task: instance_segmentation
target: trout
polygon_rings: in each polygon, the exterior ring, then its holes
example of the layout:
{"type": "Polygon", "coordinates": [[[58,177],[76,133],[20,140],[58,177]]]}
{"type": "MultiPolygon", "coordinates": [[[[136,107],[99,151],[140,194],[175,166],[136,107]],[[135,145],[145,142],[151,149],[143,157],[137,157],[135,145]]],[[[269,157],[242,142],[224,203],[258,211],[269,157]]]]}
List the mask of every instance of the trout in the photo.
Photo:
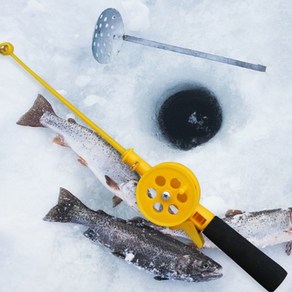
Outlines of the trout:
{"type": "Polygon", "coordinates": [[[69,222],[83,225],[89,229],[83,234],[90,239],[106,247],[116,256],[136,266],[154,274],[156,280],[182,280],[190,282],[199,282],[212,280],[222,277],[221,266],[213,260],[197,250],[192,248],[185,244],[148,226],[141,224],[140,220],[124,220],[110,215],[101,210],[94,211],[86,207],[83,203],[64,188],[60,188],[58,204],[50,210],[48,214],[44,217],[44,221],[59,222],[69,222]]]}

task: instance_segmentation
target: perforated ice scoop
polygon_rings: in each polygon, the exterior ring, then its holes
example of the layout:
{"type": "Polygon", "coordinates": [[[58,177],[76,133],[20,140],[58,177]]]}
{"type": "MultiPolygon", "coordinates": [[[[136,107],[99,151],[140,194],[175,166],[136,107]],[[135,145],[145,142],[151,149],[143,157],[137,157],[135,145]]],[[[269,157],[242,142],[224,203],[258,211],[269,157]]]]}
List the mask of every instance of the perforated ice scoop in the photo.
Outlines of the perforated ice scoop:
{"type": "Polygon", "coordinates": [[[199,203],[200,197],[200,188],[196,176],[188,168],[181,164],[173,162],[167,162],[161,163],[153,167],[144,160],[132,149],[126,149],[112,138],[44,80],[31,69],[20,59],[15,55],[13,45],[9,43],[2,43],[0,46],[0,54],[10,56],[40,83],[90,127],[121,154],[121,160],[130,166],[132,170],[140,174],[141,178],[138,183],[136,191],[136,197],[138,206],[141,212],[144,216],[155,224],[177,229],[183,229],[197,245],[199,247],[203,247],[203,241],[202,232],[209,238],[223,251],[258,282],[269,291],[273,291],[279,286],[288,273],[278,264],[253,245],[228,225],[199,203]]]}
{"type": "Polygon", "coordinates": [[[105,64],[111,62],[114,57],[118,54],[122,46],[123,41],[126,41],[142,45],[175,52],[178,53],[206,59],[218,62],[224,63],[249,69],[264,72],[266,71],[266,66],[246,62],[238,60],[194,50],[175,46],[158,42],[124,34],[124,25],[123,20],[120,14],[116,9],[110,8],[104,10],[99,17],[95,27],[92,43],[92,50],[94,58],[100,63],[105,64]]]}

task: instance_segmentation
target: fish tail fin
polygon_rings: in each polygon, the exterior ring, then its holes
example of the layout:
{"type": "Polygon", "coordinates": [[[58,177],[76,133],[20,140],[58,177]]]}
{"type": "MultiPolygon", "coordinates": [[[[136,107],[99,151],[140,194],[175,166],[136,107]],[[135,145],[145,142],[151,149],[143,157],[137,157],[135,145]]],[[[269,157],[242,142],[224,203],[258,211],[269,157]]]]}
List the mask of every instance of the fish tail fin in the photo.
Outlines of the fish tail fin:
{"type": "Polygon", "coordinates": [[[52,107],[48,101],[41,95],[39,94],[32,107],[19,119],[17,123],[18,125],[34,127],[45,127],[41,124],[40,120],[42,116],[45,112],[48,112],[55,115],[54,111],[52,107]]]}
{"type": "Polygon", "coordinates": [[[85,211],[89,210],[82,202],[71,193],[67,190],[63,188],[60,188],[59,196],[57,205],[51,209],[48,213],[43,219],[44,221],[57,222],[63,222],[61,223],[69,222],[83,224],[85,220],[84,221],[83,217],[87,212],[85,211]]]}

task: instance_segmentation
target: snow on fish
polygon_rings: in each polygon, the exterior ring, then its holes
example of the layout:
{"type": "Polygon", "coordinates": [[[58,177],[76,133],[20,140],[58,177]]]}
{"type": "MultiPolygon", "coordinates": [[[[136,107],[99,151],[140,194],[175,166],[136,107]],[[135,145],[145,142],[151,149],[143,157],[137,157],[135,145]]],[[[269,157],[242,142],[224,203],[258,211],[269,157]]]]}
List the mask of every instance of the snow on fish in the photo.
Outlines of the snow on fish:
{"type": "MultiPolygon", "coordinates": [[[[56,115],[48,101],[43,96],[39,95],[31,109],[21,117],[17,124],[25,126],[40,127],[48,127],[59,134],[53,141],[59,145],[71,147],[77,154],[80,162],[88,166],[105,187],[114,193],[113,204],[115,206],[123,200],[127,204],[135,210],[139,211],[137,206],[135,193],[137,184],[140,177],[137,173],[131,171],[130,167],[121,161],[121,155],[115,149],[96,133],[89,129],[76,123],[73,119],[64,120],[56,115]]],[[[285,209],[266,210],[258,212],[244,212],[237,210],[227,212],[226,217],[222,219],[229,225],[256,246],[260,248],[281,243],[286,243],[286,250],[287,254],[291,254],[292,242],[292,213],[291,208],[285,209]]],[[[148,222],[148,224],[164,233],[183,238],[188,239],[188,236],[182,231],[159,227],[148,222]]],[[[214,247],[214,245],[206,238],[205,247],[214,247]]]]}
{"type": "Polygon", "coordinates": [[[136,266],[154,274],[156,280],[182,280],[192,282],[197,282],[208,281],[222,277],[221,271],[222,267],[213,260],[197,250],[190,247],[148,226],[141,225],[139,220],[124,220],[110,215],[101,210],[95,211],[88,208],[78,199],[65,189],[60,189],[58,204],[50,210],[44,219],[45,221],[62,222],[69,222],[84,225],[89,229],[83,234],[94,241],[97,242],[110,249],[112,254],[136,266]]]}

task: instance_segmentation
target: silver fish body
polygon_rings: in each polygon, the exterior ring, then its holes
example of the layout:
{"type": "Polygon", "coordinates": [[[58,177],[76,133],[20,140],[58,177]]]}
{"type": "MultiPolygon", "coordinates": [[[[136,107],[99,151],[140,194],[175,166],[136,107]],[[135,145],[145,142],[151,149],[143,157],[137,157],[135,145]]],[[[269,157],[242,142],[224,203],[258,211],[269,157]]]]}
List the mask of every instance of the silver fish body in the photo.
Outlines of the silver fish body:
{"type": "MultiPolygon", "coordinates": [[[[286,253],[290,256],[292,241],[292,208],[285,209],[276,209],[253,212],[245,212],[238,210],[228,210],[222,220],[248,240],[256,246],[262,248],[282,243],[286,243],[286,253]]],[[[187,235],[183,231],[167,229],[160,227],[156,227],[162,232],[183,239],[187,239],[187,235]]],[[[212,248],[216,247],[206,236],[205,238],[204,248],[212,248]]],[[[154,227],[154,225],[145,220],[144,224],[154,227]]]]}
{"type": "Polygon", "coordinates": [[[164,280],[169,279],[196,282],[207,281],[219,278],[222,276],[220,265],[197,250],[190,247],[148,226],[143,224],[138,220],[125,220],[111,216],[100,210],[94,211],[88,208],[68,191],[61,188],[58,203],[44,218],[45,221],[64,222],[70,222],[85,225],[88,229],[84,235],[89,238],[109,248],[113,254],[136,266],[154,274],[156,280],[164,280]]]}
{"type": "Polygon", "coordinates": [[[139,179],[139,175],[131,170],[129,166],[122,162],[120,153],[116,151],[113,147],[97,134],[93,131],[83,126],[78,124],[72,119],[66,120],[59,117],[55,114],[50,104],[43,96],[39,95],[31,109],[21,117],[17,124],[25,126],[40,127],[50,128],[57,133],[62,141],[63,146],[68,146],[81,157],[83,161],[92,171],[96,177],[100,180],[102,184],[134,209],[138,210],[135,198],[135,193],[137,182],[139,179]]]}
{"type": "Polygon", "coordinates": [[[292,208],[288,208],[286,209],[278,209],[266,210],[254,212],[231,212],[227,212],[226,217],[222,219],[229,225],[252,243],[257,246],[263,248],[267,246],[274,245],[278,244],[292,241],[292,208]]]}

